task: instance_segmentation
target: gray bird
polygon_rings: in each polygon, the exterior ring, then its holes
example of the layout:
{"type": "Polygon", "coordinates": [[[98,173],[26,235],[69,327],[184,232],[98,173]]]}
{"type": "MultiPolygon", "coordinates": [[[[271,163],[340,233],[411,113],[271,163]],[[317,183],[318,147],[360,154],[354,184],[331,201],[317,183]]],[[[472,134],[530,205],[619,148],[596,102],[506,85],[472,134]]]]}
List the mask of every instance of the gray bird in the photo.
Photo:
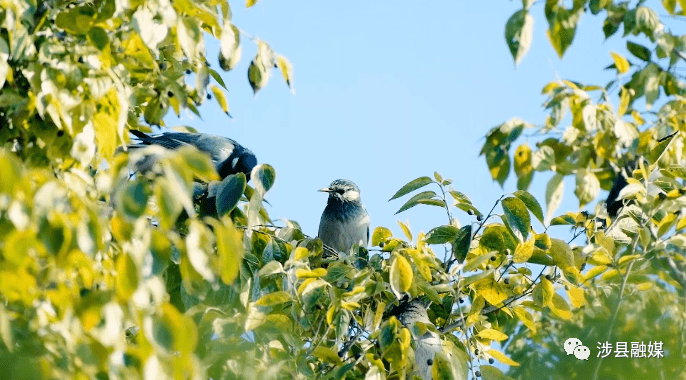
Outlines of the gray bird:
{"type": "Polygon", "coordinates": [[[432,367],[436,354],[442,351],[442,344],[439,334],[429,329],[421,336],[414,336],[416,330],[413,327],[416,322],[420,322],[428,326],[433,326],[429,319],[426,307],[418,298],[412,301],[404,301],[391,312],[396,316],[400,322],[412,332],[414,344],[415,366],[415,370],[412,375],[416,375],[425,380],[432,380],[432,367]]]}
{"type": "Polygon", "coordinates": [[[141,148],[151,145],[159,145],[169,149],[176,149],[182,146],[191,145],[195,147],[199,150],[209,155],[219,175],[222,179],[232,174],[240,173],[244,173],[248,179],[252,170],[257,164],[257,160],[253,152],[237,143],[236,141],[222,136],[200,133],[167,132],[156,135],[149,135],[140,131],[131,129],[130,133],[134,135],[138,141],[134,144],[127,146],[131,149],[141,148]]]}
{"type": "Polygon", "coordinates": [[[329,194],[326,206],[322,214],[319,227],[318,236],[324,244],[347,255],[355,244],[366,249],[369,239],[369,228],[370,220],[367,212],[361,203],[360,190],[352,181],[339,179],[334,181],[328,187],[318,190],[329,194]]]}

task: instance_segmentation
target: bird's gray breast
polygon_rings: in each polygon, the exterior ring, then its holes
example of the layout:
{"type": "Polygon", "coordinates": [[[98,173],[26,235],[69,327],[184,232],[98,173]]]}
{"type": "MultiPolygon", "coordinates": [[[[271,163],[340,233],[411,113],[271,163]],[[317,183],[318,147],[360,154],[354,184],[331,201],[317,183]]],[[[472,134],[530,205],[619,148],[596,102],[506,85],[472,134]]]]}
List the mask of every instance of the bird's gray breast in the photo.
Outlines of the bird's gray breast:
{"type": "Polygon", "coordinates": [[[325,245],[347,254],[355,244],[366,248],[368,243],[368,230],[370,222],[369,217],[366,211],[361,205],[348,205],[348,209],[333,208],[327,205],[322,215],[320,222],[318,235],[325,245]]]}

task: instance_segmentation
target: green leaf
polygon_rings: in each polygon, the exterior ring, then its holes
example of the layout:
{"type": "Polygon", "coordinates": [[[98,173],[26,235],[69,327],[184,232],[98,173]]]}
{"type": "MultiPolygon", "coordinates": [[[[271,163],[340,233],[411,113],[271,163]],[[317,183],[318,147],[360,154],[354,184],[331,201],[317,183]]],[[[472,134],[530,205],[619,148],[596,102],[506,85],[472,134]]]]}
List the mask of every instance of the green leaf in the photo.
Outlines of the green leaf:
{"type": "Polygon", "coordinates": [[[109,39],[107,34],[103,28],[97,27],[92,27],[88,32],[88,40],[99,50],[103,51],[109,44],[109,39]]]}
{"type": "Polygon", "coordinates": [[[255,94],[268,83],[268,73],[264,72],[259,66],[255,64],[255,59],[250,64],[248,71],[248,76],[249,82],[255,94]]]}
{"type": "Polygon", "coordinates": [[[507,223],[517,238],[521,241],[527,240],[531,226],[531,219],[525,203],[518,198],[514,197],[509,197],[502,200],[502,206],[507,223]]]}
{"type": "Polygon", "coordinates": [[[430,200],[436,200],[432,198],[437,196],[434,191],[426,191],[417,194],[408,200],[395,214],[402,212],[415,206],[422,203],[421,201],[430,200]]]}
{"type": "Polygon", "coordinates": [[[424,176],[416,179],[410,182],[405,185],[392,196],[389,201],[400,197],[418,189],[427,185],[433,182],[428,176],[424,176]]]}
{"type": "MultiPolygon", "coordinates": [[[[627,40],[627,48],[631,54],[640,59],[647,62],[651,60],[651,51],[644,46],[627,40]]],[[[627,69],[628,71],[628,66],[627,69]]]]}
{"type": "Polygon", "coordinates": [[[507,22],[505,30],[505,38],[516,65],[517,65],[526,54],[530,48],[533,36],[533,18],[525,8],[514,13],[507,22]]]}
{"type": "Polygon", "coordinates": [[[253,168],[251,175],[253,182],[257,191],[263,198],[267,191],[269,191],[274,184],[276,175],[275,170],[271,165],[267,164],[259,164],[253,168]]]}
{"type": "Polygon", "coordinates": [[[576,179],[576,183],[575,194],[579,200],[579,207],[583,207],[583,206],[596,198],[600,190],[600,182],[594,173],[583,169],[577,170],[576,179]]]}
{"type": "Polygon", "coordinates": [[[116,289],[116,293],[120,300],[124,301],[128,300],[135,291],[137,289],[139,280],[138,271],[132,258],[127,254],[122,254],[117,258],[116,265],[117,274],[116,289]]]}
{"type": "Polygon", "coordinates": [[[457,236],[454,240],[452,247],[453,251],[453,255],[458,262],[458,263],[462,263],[465,259],[469,250],[471,244],[472,234],[472,228],[471,224],[463,227],[458,232],[457,236]]]}
{"type": "Polygon", "coordinates": [[[249,8],[255,5],[258,1],[259,0],[246,0],[246,8],[249,8]]]}
{"type": "Polygon", "coordinates": [[[451,225],[445,225],[434,228],[427,233],[425,240],[427,244],[444,244],[455,240],[458,235],[459,229],[451,225]]]}
{"type": "Polygon", "coordinates": [[[167,179],[162,177],[156,179],[155,184],[155,196],[156,204],[159,210],[159,218],[160,226],[166,229],[171,227],[175,224],[176,220],[183,208],[182,204],[176,196],[175,192],[167,179]]]}
{"type": "Polygon", "coordinates": [[[560,173],[556,173],[549,181],[546,187],[546,203],[547,207],[546,216],[545,220],[549,220],[560,205],[562,201],[564,190],[564,184],[563,180],[564,178],[560,173]]]}
{"type": "Polygon", "coordinates": [[[244,192],[246,185],[246,179],[244,173],[237,173],[226,177],[217,188],[215,202],[217,214],[220,217],[227,215],[235,208],[244,192]]]}
{"type": "Polygon", "coordinates": [[[515,192],[514,191],[514,195],[522,201],[533,215],[543,224],[544,220],[542,210],[540,205],[536,198],[528,192],[523,190],[519,190],[515,192]]]}
{"type": "Polygon", "coordinates": [[[151,191],[148,183],[141,181],[131,181],[133,182],[128,182],[117,192],[116,201],[116,208],[122,215],[131,220],[138,219],[145,211],[151,191]]]}
{"type": "Polygon", "coordinates": [[[500,251],[504,250],[504,246],[505,244],[501,229],[494,226],[488,226],[484,231],[479,241],[479,245],[487,252],[494,251],[500,251]]]}
{"type": "Polygon", "coordinates": [[[556,1],[548,1],[546,4],[546,14],[549,24],[549,28],[547,31],[547,35],[553,47],[561,59],[565,52],[572,42],[574,38],[578,21],[583,10],[575,10],[569,11],[560,3],[556,1]],[[555,4],[549,7],[550,3],[555,4]]]}

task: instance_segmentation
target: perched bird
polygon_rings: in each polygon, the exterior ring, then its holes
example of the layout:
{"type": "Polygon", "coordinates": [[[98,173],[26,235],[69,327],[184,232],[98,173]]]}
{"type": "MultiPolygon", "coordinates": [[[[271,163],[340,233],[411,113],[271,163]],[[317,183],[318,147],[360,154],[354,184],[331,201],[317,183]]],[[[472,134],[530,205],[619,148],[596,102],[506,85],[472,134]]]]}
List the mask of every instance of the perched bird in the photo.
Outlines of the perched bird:
{"type": "Polygon", "coordinates": [[[352,181],[339,179],[334,181],[328,187],[318,190],[329,194],[326,206],[322,214],[319,227],[318,236],[324,244],[347,255],[355,244],[366,249],[369,239],[369,228],[370,220],[367,212],[361,203],[360,190],[352,181]]]}
{"type": "Polygon", "coordinates": [[[167,132],[156,135],[149,135],[140,131],[131,129],[130,133],[134,135],[138,141],[134,144],[127,146],[131,149],[140,148],[151,145],[158,145],[170,149],[176,149],[182,146],[191,145],[195,147],[199,150],[209,155],[219,175],[222,179],[232,174],[240,173],[244,173],[248,179],[252,170],[257,164],[257,160],[253,152],[239,144],[235,141],[226,137],[200,133],[167,132]]]}
{"type": "Polygon", "coordinates": [[[422,336],[414,336],[416,329],[413,328],[415,323],[419,322],[429,326],[433,326],[428,317],[426,306],[418,299],[411,301],[407,300],[401,301],[400,305],[392,310],[391,314],[396,316],[401,323],[413,333],[415,364],[415,370],[412,374],[412,376],[416,375],[425,380],[432,380],[432,367],[436,354],[442,351],[442,343],[439,334],[427,328],[422,336]]]}

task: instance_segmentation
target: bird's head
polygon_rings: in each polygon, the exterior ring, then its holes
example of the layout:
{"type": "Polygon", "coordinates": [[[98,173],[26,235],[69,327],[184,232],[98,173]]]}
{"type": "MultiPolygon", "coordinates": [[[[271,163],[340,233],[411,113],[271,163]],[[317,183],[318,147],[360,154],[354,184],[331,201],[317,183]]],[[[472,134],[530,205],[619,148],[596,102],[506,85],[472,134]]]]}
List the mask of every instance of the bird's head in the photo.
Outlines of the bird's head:
{"type": "Polygon", "coordinates": [[[327,187],[323,188],[318,191],[323,192],[327,192],[329,195],[329,200],[334,200],[344,202],[355,202],[359,203],[361,201],[359,188],[350,180],[339,179],[334,181],[327,187]]]}

